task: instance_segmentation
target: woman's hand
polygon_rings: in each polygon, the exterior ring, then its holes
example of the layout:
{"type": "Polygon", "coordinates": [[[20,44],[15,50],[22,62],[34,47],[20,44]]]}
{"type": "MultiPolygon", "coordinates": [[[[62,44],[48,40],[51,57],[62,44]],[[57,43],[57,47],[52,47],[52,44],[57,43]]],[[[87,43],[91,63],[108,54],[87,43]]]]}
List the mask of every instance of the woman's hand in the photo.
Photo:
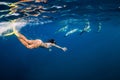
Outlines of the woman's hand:
{"type": "Polygon", "coordinates": [[[63,47],[62,50],[65,51],[68,49],[65,47],[63,47]]]}

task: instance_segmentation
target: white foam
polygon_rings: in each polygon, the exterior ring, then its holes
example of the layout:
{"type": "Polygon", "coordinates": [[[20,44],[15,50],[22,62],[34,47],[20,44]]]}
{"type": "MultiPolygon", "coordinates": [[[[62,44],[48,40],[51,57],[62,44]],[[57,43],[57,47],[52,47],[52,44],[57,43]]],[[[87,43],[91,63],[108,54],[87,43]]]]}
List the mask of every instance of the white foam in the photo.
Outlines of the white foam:
{"type": "Polygon", "coordinates": [[[12,22],[1,22],[0,25],[0,36],[2,36],[2,34],[10,32],[12,30],[12,26],[15,26],[18,31],[21,31],[19,30],[27,24],[27,22],[23,20],[18,20],[20,21],[12,22]]]}

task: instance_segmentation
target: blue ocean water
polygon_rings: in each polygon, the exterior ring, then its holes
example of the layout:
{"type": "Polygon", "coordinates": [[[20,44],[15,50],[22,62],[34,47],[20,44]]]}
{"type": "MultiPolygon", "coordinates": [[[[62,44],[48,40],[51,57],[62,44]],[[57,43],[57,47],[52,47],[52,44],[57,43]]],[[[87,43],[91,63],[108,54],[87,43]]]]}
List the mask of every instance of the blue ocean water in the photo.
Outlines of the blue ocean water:
{"type": "MultiPolygon", "coordinates": [[[[44,13],[37,17],[29,16],[24,19],[29,19],[33,20],[20,30],[21,33],[25,35],[28,39],[43,39],[41,40],[46,41],[49,39],[54,38],[56,41],[58,45],[67,47],[69,49],[65,52],[63,52],[63,51],[53,47],[51,52],[50,53],[48,49],[41,48],[33,49],[28,49],[22,45],[16,37],[17,36],[13,35],[8,37],[0,37],[0,80],[120,80],[120,76],[119,78],[120,72],[120,48],[119,50],[120,42],[120,30],[120,1],[118,0],[111,0],[107,1],[101,0],[86,0],[82,1],[78,0],[48,0],[48,2],[44,4],[44,3],[40,4],[46,7],[45,11],[55,11],[55,13],[44,13]],[[87,31],[80,35],[80,28],[82,31],[85,26],[86,26],[87,22],[89,22],[91,31],[87,32],[87,31]],[[78,31],[67,36],[65,35],[70,31],[75,29],[79,29],[78,31]],[[41,18],[42,16],[41,15],[49,16],[51,18],[41,18]],[[63,30],[59,30],[62,29],[67,26],[68,28],[63,30]],[[37,24],[36,19],[39,20],[37,24]]],[[[17,17],[16,16],[12,16],[12,18],[7,17],[7,19],[21,18],[21,15],[17,17]]],[[[9,2],[13,3],[17,1],[16,0],[10,1],[11,0],[6,0],[3,2],[9,2]]],[[[5,21],[6,17],[0,19],[0,22],[5,21]]],[[[37,5],[35,3],[31,3],[29,4],[33,4],[37,5]]],[[[4,7],[0,7],[1,10],[4,7]]],[[[1,16],[3,14],[1,13],[0,13],[1,16]]]]}

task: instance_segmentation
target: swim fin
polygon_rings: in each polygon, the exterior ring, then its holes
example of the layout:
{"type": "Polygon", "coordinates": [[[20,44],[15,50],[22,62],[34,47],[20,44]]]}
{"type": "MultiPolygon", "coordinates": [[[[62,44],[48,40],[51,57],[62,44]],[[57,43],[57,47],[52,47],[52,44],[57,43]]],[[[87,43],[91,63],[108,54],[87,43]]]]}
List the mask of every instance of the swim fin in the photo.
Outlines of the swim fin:
{"type": "Polygon", "coordinates": [[[3,36],[7,36],[16,35],[18,38],[19,36],[18,32],[15,28],[14,26],[13,28],[13,32],[4,34],[3,36]]]}
{"type": "Polygon", "coordinates": [[[2,35],[4,36],[10,36],[14,34],[14,32],[9,33],[2,35]]]}
{"type": "Polygon", "coordinates": [[[15,26],[13,26],[13,33],[18,37],[19,37],[19,33],[18,32],[15,28],[15,26]]]}

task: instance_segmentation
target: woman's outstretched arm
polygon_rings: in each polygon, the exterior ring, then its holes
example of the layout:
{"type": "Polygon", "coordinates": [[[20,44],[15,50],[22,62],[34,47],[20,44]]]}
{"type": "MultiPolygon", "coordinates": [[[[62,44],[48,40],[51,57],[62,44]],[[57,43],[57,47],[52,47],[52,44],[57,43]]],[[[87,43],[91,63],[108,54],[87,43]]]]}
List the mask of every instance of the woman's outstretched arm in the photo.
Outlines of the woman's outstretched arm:
{"type": "Polygon", "coordinates": [[[57,48],[62,49],[64,51],[68,50],[67,49],[66,47],[62,47],[58,45],[54,44],[51,45],[57,48]]]}

